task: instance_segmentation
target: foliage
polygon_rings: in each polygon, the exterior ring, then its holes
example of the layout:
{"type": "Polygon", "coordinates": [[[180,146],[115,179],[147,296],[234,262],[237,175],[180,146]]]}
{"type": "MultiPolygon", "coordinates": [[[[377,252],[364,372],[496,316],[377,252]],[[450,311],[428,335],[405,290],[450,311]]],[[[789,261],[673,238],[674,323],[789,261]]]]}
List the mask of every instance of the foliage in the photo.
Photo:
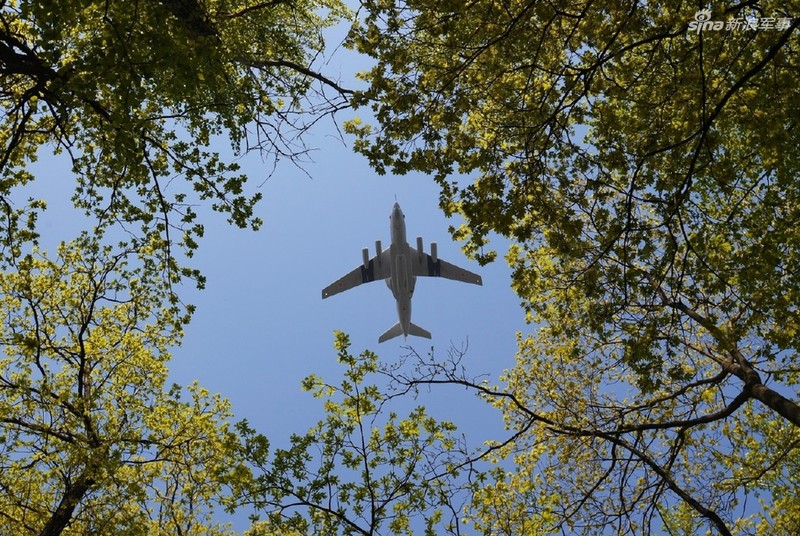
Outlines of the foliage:
{"type": "Polygon", "coordinates": [[[0,302],[3,310],[0,338],[5,354],[0,360],[0,532],[7,534],[217,534],[228,530],[211,519],[216,503],[226,498],[226,488],[250,475],[238,459],[238,437],[229,427],[228,402],[196,385],[166,387],[168,349],[178,344],[193,307],[182,305],[174,286],[187,276],[203,284],[201,271],[187,267],[176,253],[191,255],[204,231],[197,207],[209,205],[239,227],[260,227],[253,208],[261,195],[250,191],[235,159],[251,150],[270,160],[303,158],[303,133],[316,121],[347,105],[347,91],[312,67],[323,48],[321,31],[347,13],[339,0],[264,1],[198,0],[0,0],[0,302]],[[47,206],[25,187],[33,181],[75,181],[73,204],[87,216],[87,228],[77,239],[61,245],[55,258],[38,247],[37,217],[47,206]],[[33,165],[40,156],[49,159],[41,175],[33,165]],[[230,150],[216,150],[220,139],[229,139],[230,150]]]}
{"type": "Polygon", "coordinates": [[[516,466],[475,498],[479,515],[488,532],[535,533],[547,529],[589,534],[610,526],[619,534],[664,530],[694,534],[703,527],[722,533],[796,532],[797,506],[779,498],[797,493],[800,419],[798,384],[800,273],[798,121],[798,6],[790,2],[722,2],[698,15],[698,5],[630,2],[480,0],[464,2],[367,0],[350,44],[375,59],[377,65],[364,75],[370,85],[354,102],[371,108],[378,125],[349,124],[359,138],[357,146],[380,172],[419,170],[433,174],[441,189],[441,205],[446,214],[462,213],[466,224],[452,232],[483,263],[494,259],[494,252],[484,250],[492,231],[509,238],[513,285],[538,333],[520,337],[517,367],[507,373],[505,390],[479,391],[503,407],[515,439],[503,449],[516,466]],[[732,23],[723,29],[689,25],[704,17],[732,23]],[[751,493],[762,497],[764,510],[752,507],[751,493]],[[756,30],[735,25],[755,20],[756,30]]]}
{"type": "MultiPolygon", "coordinates": [[[[35,230],[23,224],[27,213],[44,208],[39,204],[17,208],[24,184],[35,179],[28,165],[49,149],[63,156],[77,183],[73,201],[103,227],[109,223],[121,225],[131,248],[155,247],[166,270],[174,279],[184,274],[201,279],[200,272],[179,267],[172,250],[179,244],[191,255],[204,231],[195,209],[198,204],[209,204],[240,227],[261,225],[253,209],[261,194],[246,192],[246,179],[231,156],[209,148],[214,140],[229,138],[233,155],[257,149],[267,158],[299,158],[304,151],[301,134],[313,121],[345,105],[346,91],[309,67],[324,45],[319,32],[346,12],[338,0],[267,1],[197,0],[82,0],[56,1],[3,0],[0,4],[0,105],[0,201],[4,216],[0,230],[12,256],[19,255],[13,243],[20,232],[35,238],[35,230]],[[303,97],[314,95],[314,104],[303,107],[303,97]]],[[[47,180],[67,180],[62,175],[47,180]]]]}
{"type": "Polygon", "coordinates": [[[357,357],[349,353],[349,337],[338,331],[335,343],[339,361],[345,368],[344,378],[339,385],[328,384],[314,374],[303,381],[303,388],[324,401],[326,417],[303,435],[292,435],[289,447],[270,454],[268,441],[243,422],[239,426],[247,448],[246,456],[254,468],[255,485],[246,492],[246,502],[267,516],[255,523],[248,534],[343,534],[347,535],[410,534],[423,529],[425,534],[459,533],[459,493],[453,488],[459,476],[459,468],[452,464],[464,456],[460,441],[453,436],[454,426],[448,422],[439,422],[427,415],[423,407],[414,408],[404,420],[384,407],[390,399],[374,385],[365,384],[366,379],[378,371],[377,355],[367,350],[357,357]]]}
{"type": "Polygon", "coordinates": [[[229,428],[229,402],[194,384],[185,389],[166,386],[169,348],[179,344],[193,307],[182,305],[174,289],[186,276],[204,284],[201,271],[184,266],[177,252],[191,256],[203,234],[202,207],[209,205],[238,227],[260,227],[254,208],[261,195],[253,192],[235,160],[253,150],[274,165],[281,157],[300,164],[307,149],[302,136],[314,123],[348,105],[349,91],[317,71],[314,65],[323,51],[322,31],[348,13],[340,0],[137,0],[0,0],[0,303],[3,313],[0,335],[4,353],[0,361],[0,532],[7,534],[216,534],[228,531],[211,517],[218,503],[233,507],[228,487],[240,489],[251,475],[242,461],[238,434],[229,428]],[[75,240],[61,245],[55,257],[38,248],[37,216],[47,207],[43,200],[28,197],[27,185],[33,181],[75,180],[73,204],[87,216],[87,229],[75,240]],[[48,158],[45,175],[34,175],[38,157],[48,158]],[[226,139],[231,149],[216,148],[226,139]]]}
{"type": "Polygon", "coordinates": [[[40,251],[23,257],[17,263],[18,271],[0,273],[0,302],[3,311],[0,339],[4,352],[0,366],[0,532],[6,534],[216,534],[224,531],[210,519],[214,503],[227,486],[247,474],[236,458],[238,438],[228,426],[229,403],[194,384],[187,389],[166,388],[168,348],[180,342],[182,321],[173,308],[164,306],[164,289],[140,267],[133,267],[123,252],[115,254],[86,235],[71,243],[61,245],[54,260],[40,251]]]}
{"type": "Polygon", "coordinates": [[[253,150],[274,165],[281,157],[300,164],[307,149],[302,136],[315,122],[348,105],[349,91],[315,69],[324,45],[321,32],[348,13],[340,0],[136,0],[0,0],[0,300],[3,310],[0,338],[5,354],[0,360],[0,532],[7,534],[216,534],[228,531],[211,518],[217,503],[231,504],[227,487],[241,487],[250,474],[240,458],[239,436],[229,427],[229,402],[196,386],[167,388],[168,348],[178,345],[193,308],[181,303],[174,287],[187,276],[203,286],[202,272],[185,265],[179,254],[191,256],[204,230],[200,215],[207,205],[239,227],[260,227],[254,208],[259,199],[235,160],[253,150]],[[75,181],[73,204],[86,215],[87,227],[77,239],[60,246],[55,258],[38,247],[37,216],[47,207],[44,200],[29,197],[33,181],[75,181]],[[41,175],[33,165],[40,156],[48,159],[41,175]]]}

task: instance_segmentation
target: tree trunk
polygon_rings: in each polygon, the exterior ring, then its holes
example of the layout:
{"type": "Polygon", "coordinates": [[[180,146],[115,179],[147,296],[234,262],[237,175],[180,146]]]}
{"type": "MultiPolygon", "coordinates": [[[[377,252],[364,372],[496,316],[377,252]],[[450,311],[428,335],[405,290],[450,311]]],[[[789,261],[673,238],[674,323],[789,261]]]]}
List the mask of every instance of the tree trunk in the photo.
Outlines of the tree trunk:
{"type": "Polygon", "coordinates": [[[71,520],[75,509],[85,495],[94,483],[94,479],[87,475],[87,469],[72,483],[68,483],[66,491],[57,508],[39,534],[39,536],[59,536],[67,525],[71,520]]]}

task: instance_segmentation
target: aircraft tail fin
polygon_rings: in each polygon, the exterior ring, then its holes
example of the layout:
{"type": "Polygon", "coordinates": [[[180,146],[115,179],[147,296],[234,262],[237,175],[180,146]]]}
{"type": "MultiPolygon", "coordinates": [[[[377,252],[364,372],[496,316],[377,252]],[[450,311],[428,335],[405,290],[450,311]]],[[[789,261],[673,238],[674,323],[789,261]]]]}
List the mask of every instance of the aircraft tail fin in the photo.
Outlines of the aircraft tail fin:
{"type": "Polygon", "coordinates": [[[431,334],[426,330],[410,322],[409,327],[409,335],[412,335],[429,339],[431,339],[431,334]]]}
{"type": "Polygon", "coordinates": [[[379,343],[382,343],[386,341],[396,337],[402,334],[402,325],[398,322],[390,328],[379,337],[379,343]]]}
{"type": "MultiPolygon", "coordinates": [[[[387,341],[403,334],[401,323],[398,322],[390,328],[379,337],[379,343],[387,341]]],[[[410,322],[409,327],[409,335],[431,339],[431,335],[428,331],[410,322]]]]}

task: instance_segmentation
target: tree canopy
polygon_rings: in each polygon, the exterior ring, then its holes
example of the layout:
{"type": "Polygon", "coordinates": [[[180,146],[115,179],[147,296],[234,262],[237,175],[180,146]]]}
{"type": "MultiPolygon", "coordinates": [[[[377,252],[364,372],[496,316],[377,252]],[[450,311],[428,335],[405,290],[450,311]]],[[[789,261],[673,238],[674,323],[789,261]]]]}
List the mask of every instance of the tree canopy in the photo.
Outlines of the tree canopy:
{"type": "MultiPolygon", "coordinates": [[[[2,229],[6,246],[11,248],[16,237],[33,231],[22,224],[22,214],[41,209],[41,205],[24,206],[16,191],[33,178],[28,165],[47,150],[67,156],[62,177],[35,177],[39,180],[76,180],[75,203],[95,219],[97,228],[118,223],[132,244],[154,248],[154,258],[174,276],[180,273],[172,249],[181,246],[191,253],[203,231],[194,206],[207,203],[239,226],[260,226],[252,208],[261,195],[248,190],[233,156],[249,151],[260,150],[266,158],[299,158],[304,150],[301,134],[315,120],[340,108],[347,91],[314,70],[312,64],[324,47],[320,31],[340,18],[345,9],[338,0],[313,0],[296,2],[149,0],[138,2],[78,0],[67,2],[33,1],[0,1],[0,104],[4,112],[0,126],[0,194],[5,216],[2,229]],[[218,141],[228,139],[232,151],[220,153],[218,141]]],[[[198,278],[199,272],[183,271],[198,278]]]]}
{"type": "Polygon", "coordinates": [[[517,366],[505,374],[503,387],[483,394],[502,407],[515,439],[505,449],[515,466],[475,497],[483,528],[491,533],[521,534],[565,531],[590,534],[612,525],[619,534],[653,531],[692,533],[706,527],[720,533],[791,533],[797,530],[798,505],[781,497],[797,495],[800,436],[798,377],[800,278],[798,108],[798,6],[768,1],[715,3],[707,12],[696,5],[629,1],[601,3],[568,0],[551,2],[478,0],[465,2],[367,0],[350,45],[374,58],[375,66],[363,75],[370,85],[353,100],[371,111],[375,123],[350,123],[360,149],[379,172],[418,170],[432,174],[441,187],[441,205],[446,214],[461,213],[466,222],[452,234],[467,241],[466,251],[486,263],[496,256],[486,247],[493,232],[513,241],[506,257],[513,269],[512,282],[536,331],[520,337],[517,366]],[[763,505],[753,507],[752,494],[762,497],[763,505]]]}
{"type": "Polygon", "coordinates": [[[348,44],[374,59],[365,90],[353,93],[314,67],[324,45],[320,32],[348,12],[338,0],[140,0],[0,1],[0,307],[0,532],[36,534],[214,534],[230,532],[215,515],[220,509],[253,508],[251,533],[407,534],[415,530],[519,535],[553,533],[796,534],[800,517],[800,366],[800,249],[798,5],[768,1],[722,2],[709,9],[628,0],[599,4],[580,0],[363,1],[348,44]],[[429,172],[441,187],[441,208],[466,220],[453,233],[481,263],[496,260],[489,241],[496,232],[512,241],[506,259],[532,331],[518,336],[517,364],[493,384],[466,375],[456,351],[444,360],[413,358],[408,368],[379,365],[375,353],[350,354],[348,337],[336,334],[336,350],[346,373],[340,383],[309,376],[303,387],[325,401],[325,419],[277,450],[245,421],[233,426],[228,402],[195,384],[185,388],[166,385],[169,348],[179,344],[192,310],[180,302],[175,286],[186,277],[203,282],[201,271],[186,264],[204,230],[197,206],[211,206],[239,227],[259,227],[254,194],[235,159],[253,150],[270,159],[302,160],[306,128],[350,104],[369,108],[371,119],[346,124],[377,172],[429,172]],[[402,418],[390,410],[392,400],[441,383],[463,385],[502,411],[509,435],[471,452],[448,423],[435,420],[420,406],[402,418]],[[92,226],[49,253],[38,245],[37,216],[47,204],[26,194],[25,185],[33,181],[75,181],[74,202],[92,226]],[[33,176],[32,163],[53,152],[65,165],[57,175],[33,176]],[[495,462],[487,472],[475,464],[495,462]]]}
{"type": "Polygon", "coordinates": [[[287,2],[166,0],[120,1],[79,0],[67,2],[0,0],[0,309],[0,532],[7,534],[216,534],[229,532],[214,513],[230,505],[231,491],[250,475],[227,401],[195,384],[185,387],[167,385],[169,350],[180,343],[192,310],[177,295],[177,283],[188,276],[203,285],[202,272],[185,264],[203,233],[198,206],[223,212],[238,227],[261,225],[253,207],[261,195],[248,188],[235,158],[256,150],[267,160],[303,158],[303,134],[312,123],[344,106],[347,90],[315,70],[313,63],[323,49],[322,31],[347,11],[337,0],[287,2]],[[45,184],[74,183],[73,203],[87,218],[87,228],[77,236],[50,235],[47,243],[62,243],[55,252],[40,248],[37,219],[47,202],[31,196],[25,185],[33,181],[45,184]],[[52,163],[34,176],[34,162],[41,157],[52,163]]]}
{"type": "Polygon", "coordinates": [[[245,441],[245,456],[256,477],[244,490],[242,503],[252,505],[265,519],[258,519],[251,528],[251,534],[331,534],[354,535],[411,534],[421,531],[427,534],[459,533],[465,497],[459,468],[468,456],[462,438],[456,437],[453,423],[433,419],[422,406],[415,407],[403,420],[390,409],[393,395],[380,385],[366,382],[386,375],[375,353],[366,350],[357,356],[350,352],[350,339],[339,331],[334,339],[339,362],[345,369],[343,380],[337,384],[327,382],[314,374],[306,378],[302,387],[324,401],[325,417],[303,435],[292,435],[289,447],[270,453],[269,441],[241,422],[239,426],[245,441]]]}
{"type": "Polygon", "coordinates": [[[1,328],[4,356],[0,361],[0,531],[9,534],[140,534],[212,534],[221,530],[211,516],[215,503],[242,472],[242,461],[237,461],[236,436],[226,423],[231,415],[227,402],[194,384],[187,389],[166,386],[168,349],[180,341],[180,320],[164,298],[164,293],[142,268],[131,268],[125,252],[113,253],[86,235],[61,247],[53,259],[38,251],[19,260],[17,271],[0,273],[0,292],[3,315],[1,328]]]}

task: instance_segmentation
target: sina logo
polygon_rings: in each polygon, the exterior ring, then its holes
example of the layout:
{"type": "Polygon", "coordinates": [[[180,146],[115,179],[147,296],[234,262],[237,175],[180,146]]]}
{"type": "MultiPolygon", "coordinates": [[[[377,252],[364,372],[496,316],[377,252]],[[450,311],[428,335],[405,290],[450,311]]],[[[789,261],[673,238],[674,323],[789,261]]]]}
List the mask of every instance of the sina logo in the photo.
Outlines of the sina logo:
{"type": "Polygon", "coordinates": [[[696,12],[694,16],[694,21],[689,23],[689,32],[693,31],[699,34],[701,31],[712,30],[722,30],[725,26],[725,22],[721,21],[711,21],[711,9],[704,9],[696,12]]]}

